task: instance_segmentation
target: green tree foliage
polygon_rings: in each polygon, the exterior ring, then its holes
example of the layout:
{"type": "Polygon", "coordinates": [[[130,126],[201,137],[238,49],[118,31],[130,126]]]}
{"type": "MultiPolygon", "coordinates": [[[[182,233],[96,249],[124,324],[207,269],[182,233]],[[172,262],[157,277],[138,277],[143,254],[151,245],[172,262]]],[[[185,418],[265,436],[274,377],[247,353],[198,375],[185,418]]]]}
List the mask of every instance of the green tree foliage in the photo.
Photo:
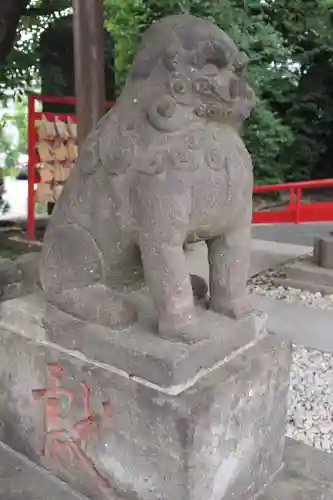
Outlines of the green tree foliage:
{"type": "Polygon", "coordinates": [[[26,153],[26,147],[27,143],[26,139],[27,135],[27,110],[26,103],[21,100],[15,99],[10,109],[5,109],[0,106],[0,152],[1,158],[0,189],[0,215],[8,211],[9,207],[8,203],[4,201],[3,197],[4,193],[4,183],[3,176],[11,175],[15,172],[19,158],[21,153],[26,153]],[[13,141],[13,132],[16,131],[17,137],[13,141]]]}
{"type": "Polygon", "coordinates": [[[287,62],[290,55],[289,50],[283,44],[282,37],[266,19],[258,1],[254,0],[248,1],[248,5],[244,9],[244,1],[227,0],[223,2],[207,0],[138,0],[134,2],[130,0],[105,0],[107,16],[107,25],[114,34],[117,46],[116,66],[118,71],[118,83],[121,88],[130,65],[142,32],[155,20],[169,14],[188,13],[212,20],[228,33],[243,50],[251,57],[250,80],[260,101],[249,122],[245,131],[245,139],[253,157],[257,182],[278,182],[283,180],[286,166],[279,157],[280,150],[290,144],[293,137],[290,128],[274,109],[275,101],[283,99],[282,90],[291,78],[287,62]],[[256,13],[251,12],[249,3],[256,7],[256,13]]]}
{"type": "MultiPolygon", "coordinates": [[[[332,158],[333,116],[333,0],[104,0],[106,28],[113,34],[116,44],[116,65],[118,94],[121,89],[132,61],[142,33],[153,21],[165,15],[182,12],[189,13],[213,20],[232,37],[241,48],[247,52],[251,59],[249,78],[260,100],[245,128],[245,139],[254,159],[256,182],[261,183],[316,177],[333,176],[332,158]]],[[[30,0],[27,10],[20,21],[17,41],[0,76],[0,88],[11,87],[22,92],[39,78],[38,55],[36,51],[40,35],[53,20],[69,13],[72,0],[30,0]]],[[[16,2],[24,0],[1,0],[8,2],[16,2]]]]}
{"type": "MultiPolygon", "coordinates": [[[[30,0],[27,5],[27,9],[23,10],[17,30],[16,42],[11,52],[0,69],[0,96],[3,100],[6,89],[10,88],[14,90],[16,95],[23,95],[29,89],[35,87],[38,80],[39,73],[38,62],[38,52],[40,36],[43,31],[55,20],[68,14],[71,10],[71,0],[30,0]]],[[[19,0],[1,0],[4,2],[16,2],[19,0]]]]}
{"type": "Polygon", "coordinates": [[[27,106],[26,99],[19,99],[17,96],[12,103],[12,106],[8,109],[0,108],[1,112],[0,125],[0,152],[5,154],[4,166],[7,171],[16,167],[17,165],[20,154],[27,153],[27,106]],[[14,141],[13,134],[15,130],[17,136],[14,141]]]}
{"type": "Polygon", "coordinates": [[[293,129],[294,138],[290,147],[281,149],[280,156],[282,162],[290,166],[285,170],[285,179],[307,179],[311,177],[333,177],[333,169],[331,161],[333,131],[333,33],[332,14],[329,7],[333,5],[332,0],[275,0],[265,14],[274,27],[283,36],[284,46],[289,47],[291,54],[291,59],[297,79],[297,85],[286,91],[284,101],[281,105],[276,108],[280,115],[284,114],[286,123],[293,129]]]}

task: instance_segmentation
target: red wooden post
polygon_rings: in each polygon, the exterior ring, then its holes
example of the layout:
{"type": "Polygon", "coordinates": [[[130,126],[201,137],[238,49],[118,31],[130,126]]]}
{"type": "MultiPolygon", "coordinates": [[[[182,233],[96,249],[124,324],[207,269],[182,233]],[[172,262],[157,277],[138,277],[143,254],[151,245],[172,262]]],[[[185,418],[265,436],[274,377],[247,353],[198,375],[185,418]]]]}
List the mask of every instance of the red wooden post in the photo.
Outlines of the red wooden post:
{"type": "Polygon", "coordinates": [[[302,188],[300,187],[299,186],[296,190],[296,204],[295,219],[295,223],[298,224],[301,222],[301,213],[300,215],[301,206],[302,188]]]}
{"type": "Polygon", "coordinates": [[[35,174],[35,163],[34,165],[35,155],[36,132],[35,127],[35,98],[33,94],[28,94],[28,135],[27,139],[28,141],[28,196],[27,219],[27,233],[29,241],[35,240],[35,194],[34,190],[35,174]]]}

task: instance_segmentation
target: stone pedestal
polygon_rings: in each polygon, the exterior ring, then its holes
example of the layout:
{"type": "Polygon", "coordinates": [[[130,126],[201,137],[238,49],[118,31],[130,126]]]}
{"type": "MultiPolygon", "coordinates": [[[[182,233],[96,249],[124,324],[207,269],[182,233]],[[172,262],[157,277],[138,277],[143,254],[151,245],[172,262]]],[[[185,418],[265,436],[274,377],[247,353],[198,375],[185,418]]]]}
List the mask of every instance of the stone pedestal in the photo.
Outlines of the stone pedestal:
{"type": "Polygon", "coordinates": [[[320,267],[333,270],[333,233],[328,233],[330,234],[315,238],[314,247],[314,260],[316,264],[320,267]]]}
{"type": "MultiPolygon", "coordinates": [[[[333,500],[333,481],[332,477],[333,463],[333,456],[293,440],[287,439],[284,459],[285,466],[275,479],[256,500],[305,500],[333,500]]],[[[42,500],[89,500],[80,495],[46,471],[4,445],[0,442],[0,499],[9,499],[8,494],[15,492],[15,500],[27,500],[27,498],[42,500]]]]}
{"type": "MultiPolygon", "coordinates": [[[[0,422],[0,440],[50,470],[77,490],[93,499],[186,500],[250,500],[270,482],[282,467],[290,359],[290,347],[265,331],[262,316],[254,314],[251,321],[229,323],[230,331],[219,332],[229,341],[224,342],[213,335],[205,342],[186,347],[161,340],[166,349],[178,350],[177,365],[161,365],[161,372],[173,374],[163,378],[164,384],[156,382],[157,369],[148,372],[155,381],[122,369],[125,356],[112,364],[97,359],[96,351],[90,354],[51,341],[41,322],[45,308],[41,295],[34,295],[2,303],[2,321],[0,327],[0,422]],[[206,353],[201,367],[199,350],[206,353]],[[212,351],[216,352],[211,359],[207,354],[212,351]]],[[[137,354],[142,363],[155,367],[157,358],[166,359],[162,351],[153,355],[153,364],[138,327],[137,354]]],[[[136,354],[123,346],[122,352],[127,352],[127,359],[134,358],[136,354]]],[[[98,337],[90,337],[93,344],[99,343],[98,337]]],[[[138,371],[137,364],[133,363],[134,371],[138,371]]]]}
{"type": "Polygon", "coordinates": [[[320,292],[324,294],[333,294],[333,233],[316,237],[314,243],[313,256],[309,257],[298,262],[294,262],[285,266],[285,277],[276,278],[275,282],[282,285],[307,290],[311,292],[320,292]]]}

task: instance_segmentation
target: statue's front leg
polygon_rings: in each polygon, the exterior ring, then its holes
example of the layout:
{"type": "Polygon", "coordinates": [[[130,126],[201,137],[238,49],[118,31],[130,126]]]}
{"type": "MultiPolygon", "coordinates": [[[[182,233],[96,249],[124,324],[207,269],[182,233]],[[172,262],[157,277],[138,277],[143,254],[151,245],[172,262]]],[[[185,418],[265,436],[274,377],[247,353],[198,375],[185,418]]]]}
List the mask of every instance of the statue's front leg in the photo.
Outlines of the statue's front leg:
{"type": "Polygon", "coordinates": [[[249,222],[245,220],[244,224],[234,228],[226,233],[207,242],[210,271],[210,302],[212,310],[223,313],[230,317],[238,319],[250,312],[251,308],[250,298],[248,296],[246,287],[249,274],[251,253],[251,226],[249,222]]]}
{"type": "Polygon", "coordinates": [[[141,241],[140,247],[142,254],[145,278],[150,290],[158,315],[158,330],[161,336],[167,339],[178,339],[186,342],[191,341],[189,328],[195,322],[196,316],[193,295],[190,277],[187,269],[187,265],[182,245],[173,245],[163,242],[152,245],[149,241],[145,242],[141,241]],[[190,338],[186,338],[188,333],[190,338]]]}
{"type": "Polygon", "coordinates": [[[195,341],[191,336],[191,326],[196,323],[196,316],[191,282],[183,247],[188,232],[191,204],[191,189],[182,183],[182,179],[174,178],[171,173],[169,177],[163,176],[138,176],[133,191],[133,204],[134,212],[138,225],[138,241],[141,251],[144,270],[145,281],[148,286],[158,314],[158,328],[160,335],[167,339],[171,339],[189,342],[195,341]]]}

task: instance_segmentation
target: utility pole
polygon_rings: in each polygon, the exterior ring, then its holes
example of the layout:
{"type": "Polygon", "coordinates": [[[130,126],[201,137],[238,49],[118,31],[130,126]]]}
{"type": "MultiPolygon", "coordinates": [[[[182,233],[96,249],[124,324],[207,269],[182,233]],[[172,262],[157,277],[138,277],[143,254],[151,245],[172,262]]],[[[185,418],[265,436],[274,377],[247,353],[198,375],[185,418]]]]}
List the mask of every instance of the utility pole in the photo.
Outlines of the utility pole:
{"type": "Polygon", "coordinates": [[[73,0],[74,18],[73,28],[74,44],[75,68],[76,111],[78,127],[78,140],[80,146],[84,140],[94,126],[104,114],[105,106],[105,88],[104,55],[103,0],[73,0]]]}

